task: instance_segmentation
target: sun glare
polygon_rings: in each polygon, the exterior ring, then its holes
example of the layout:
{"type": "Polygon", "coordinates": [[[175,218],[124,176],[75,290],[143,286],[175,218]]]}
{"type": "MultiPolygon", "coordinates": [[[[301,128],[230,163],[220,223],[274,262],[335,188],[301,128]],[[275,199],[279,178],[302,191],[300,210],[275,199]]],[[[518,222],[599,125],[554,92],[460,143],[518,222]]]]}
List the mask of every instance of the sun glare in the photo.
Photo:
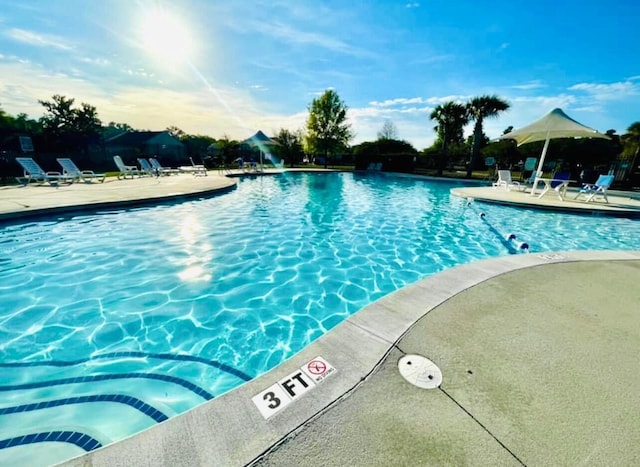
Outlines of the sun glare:
{"type": "Polygon", "coordinates": [[[158,9],[151,11],[147,11],[142,21],[141,32],[142,47],[149,53],[161,60],[184,61],[189,60],[190,56],[193,51],[193,43],[190,32],[183,21],[179,17],[164,9],[158,9]]]}

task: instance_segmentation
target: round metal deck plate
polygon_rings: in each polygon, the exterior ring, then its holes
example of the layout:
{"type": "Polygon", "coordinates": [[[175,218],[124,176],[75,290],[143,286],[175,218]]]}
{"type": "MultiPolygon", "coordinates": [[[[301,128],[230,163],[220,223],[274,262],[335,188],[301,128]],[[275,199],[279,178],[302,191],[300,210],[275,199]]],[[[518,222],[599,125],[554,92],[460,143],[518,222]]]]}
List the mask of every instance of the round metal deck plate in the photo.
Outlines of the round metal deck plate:
{"type": "Polygon", "coordinates": [[[442,382],[442,372],[436,365],[424,356],[413,354],[408,354],[399,359],[398,366],[400,374],[410,383],[421,388],[428,389],[438,388],[442,382]]]}

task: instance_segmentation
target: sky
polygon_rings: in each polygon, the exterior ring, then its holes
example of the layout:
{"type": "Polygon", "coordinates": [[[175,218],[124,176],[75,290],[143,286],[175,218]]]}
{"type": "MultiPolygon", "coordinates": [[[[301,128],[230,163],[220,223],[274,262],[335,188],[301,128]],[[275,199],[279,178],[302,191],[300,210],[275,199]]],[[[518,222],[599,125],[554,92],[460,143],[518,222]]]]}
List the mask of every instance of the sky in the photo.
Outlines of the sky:
{"type": "Polygon", "coordinates": [[[37,120],[45,113],[40,102],[58,94],[95,106],[102,123],[126,123],[138,130],[162,130],[174,125],[189,134],[244,140],[260,130],[273,137],[282,127],[292,131],[305,128],[310,102],[332,88],[348,107],[348,117],[354,133],[352,144],[375,140],[386,121],[393,122],[399,139],[407,140],[419,150],[432,145],[436,137],[429,115],[435,107],[448,101],[462,102],[480,95],[496,95],[510,103],[510,110],[484,122],[485,134],[494,139],[509,126],[525,126],[558,106],[577,121],[602,132],[613,128],[620,134],[640,118],[640,2],[633,0],[509,0],[328,1],[312,0],[173,0],[0,0],[0,108],[13,117],[22,112],[37,120]]]}

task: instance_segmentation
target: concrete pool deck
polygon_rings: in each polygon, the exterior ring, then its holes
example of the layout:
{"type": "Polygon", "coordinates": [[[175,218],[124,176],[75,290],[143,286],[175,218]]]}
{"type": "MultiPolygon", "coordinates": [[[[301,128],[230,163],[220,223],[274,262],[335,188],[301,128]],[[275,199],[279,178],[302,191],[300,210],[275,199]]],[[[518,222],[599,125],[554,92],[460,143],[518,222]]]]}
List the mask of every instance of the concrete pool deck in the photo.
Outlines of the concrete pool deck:
{"type": "Polygon", "coordinates": [[[540,209],[586,214],[613,215],[635,217],[640,217],[640,193],[617,191],[608,191],[607,197],[610,202],[606,203],[601,197],[587,203],[583,194],[578,200],[574,199],[578,194],[578,188],[570,188],[567,192],[564,200],[559,198],[555,191],[551,190],[541,197],[537,197],[542,190],[537,190],[535,196],[531,196],[531,191],[529,187],[524,191],[513,190],[509,191],[503,188],[496,188],[484,186],[455,188],[451,190],[454,195],[483,202],[502,204],[540,209]]]}
{"type": "MultiPolygon", "coordinates": [[[[637,465],[640,461],[640,427],[636,421],[640,404],[640,318],[637,311],[640,300],[640,251],[587,251],[513,255],[471,263],[439,273],[387,296],[365,308],[272,371],[228,393],[132,437],[66,462],[68,466],[161,465],[564,465],[637,465]],[[318,355],[337,370],[296,398],[266,420],[252,400],[280,381],[301,390],[297,373],[318,355]],[[407,354],[424,355],[440,367],[444,380],[438,389],[420,389],[401,378],[397,367],[398,359],[407,354]]],[[[73,208],[82,205],[106,206],[111,202],[143,202],[142,195],[159,199],[166,195],[182,196],[201,182],[205,191],[232,189],[235,181],[210,173],[211,177],[176,176],[159,179],[121,180],[75,189],[38,187],[0,189],[0,212],[7,219],[36,213],[32,209],[73,208]]]]}
{"type": "Polygon", "coordinates": [[[49,213],[53,210],[57,212],[76,211],[80,208],[104,209],[114,206],[130,206],[154,203],[165,200],[173,200],[210,195],[234,188],[237,180],[211,172],[207,177],[188,174],[160,177],[146,177],[119,180],[115,177],[108,177],[104,183],[95,182],[87,183],[78,182],[68,185],[51,186],[46,184],[38,185],[0,187],[0,220],[20,218],[49,213]]]}

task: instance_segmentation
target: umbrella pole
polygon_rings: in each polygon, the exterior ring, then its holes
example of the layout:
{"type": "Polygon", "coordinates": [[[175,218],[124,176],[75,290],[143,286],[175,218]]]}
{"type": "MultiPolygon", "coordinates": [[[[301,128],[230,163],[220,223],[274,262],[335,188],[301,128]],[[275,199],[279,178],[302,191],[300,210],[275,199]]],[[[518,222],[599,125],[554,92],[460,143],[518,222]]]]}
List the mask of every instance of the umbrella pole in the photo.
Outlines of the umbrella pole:
{"type": "Polygon", "coordinates": [[[550,140],[550,131],[547,131],[547,134],[537,169],[530,195],[533,196],[535,195],[535,191],[537,187],[539,178],[542,178],[543,172],[543,167],[550,140]]]}

